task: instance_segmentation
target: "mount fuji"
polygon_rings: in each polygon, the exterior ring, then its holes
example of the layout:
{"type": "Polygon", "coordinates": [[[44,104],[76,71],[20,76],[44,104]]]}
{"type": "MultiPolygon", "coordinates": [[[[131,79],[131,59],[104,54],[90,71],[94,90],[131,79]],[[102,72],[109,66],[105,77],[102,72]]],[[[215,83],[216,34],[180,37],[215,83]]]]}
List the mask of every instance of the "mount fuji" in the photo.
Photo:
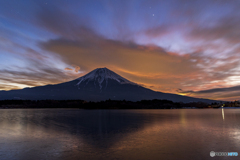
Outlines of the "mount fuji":
{"type": "Polygon", "coordinates": [[[163,99],[170,100],[174,102],[200,102],[198,101],[210,103],[215,101],[212,100],[195,98],[173,94],[158,92],[145,88],[139,85],[124,78],[110,70],[106,68],[98,68],[86,74],[86,75],[72,81],[54,85],[38,86],[39,87],[27,88],[18,90],[4,91],[0,91],[0,100],[12,99],[33,100],[43,100],[47,99],[62,100],[70,100],[79,99],[89,101],[99,101],[111,99],[112,100],[123,100],[138,101],[142,100],[163,99]]]}

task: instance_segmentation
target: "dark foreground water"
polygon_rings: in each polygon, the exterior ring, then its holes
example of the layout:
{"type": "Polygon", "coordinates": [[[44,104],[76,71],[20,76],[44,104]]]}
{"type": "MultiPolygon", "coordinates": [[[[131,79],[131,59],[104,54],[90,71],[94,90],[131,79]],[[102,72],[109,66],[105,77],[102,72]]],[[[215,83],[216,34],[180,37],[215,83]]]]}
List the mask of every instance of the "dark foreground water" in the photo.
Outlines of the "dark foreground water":
{"type": "Polygon", "coordinates": [[[143,160],[156,159],[196,160],[211,159],[239,159],[240,157],[210,157],[210,151],[221,152],[238,152],[240,155],[240,110],[236,109],[205,109],[153,110],[89,110],[67,109],[9,109],[0,110],[0,160],[35,160],[48,159],[81,160],[96,159],[100,160],[115,159],[143,160]]]}

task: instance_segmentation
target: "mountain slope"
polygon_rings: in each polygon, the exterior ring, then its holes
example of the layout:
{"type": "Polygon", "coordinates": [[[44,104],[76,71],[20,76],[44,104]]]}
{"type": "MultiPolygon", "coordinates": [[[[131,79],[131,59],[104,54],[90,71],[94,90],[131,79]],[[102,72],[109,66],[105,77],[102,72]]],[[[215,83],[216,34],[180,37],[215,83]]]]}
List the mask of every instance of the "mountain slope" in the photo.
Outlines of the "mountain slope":
{"type": "Polygon", "coordinates": [[[89,73],[84,76],[72,81],[59,84],[55,85],[49,85],[31,88],[27,88],[19,90],[5,91],[0,91],[0,100],[9,99],[39,100],[48,99],[64,100],[75,99],[79,99],[89,101],[100,101],[109,99],[116,100],[128,100],[135,101],[144,100],[161,99],[165,99],[170,100],[176,102],[196,102],[200,101],[209,103],[214,101],[211,100],[194,98],[190,97],[153,91],[138,85],[126,79],[106,68],[98,68],[89,73]]]}

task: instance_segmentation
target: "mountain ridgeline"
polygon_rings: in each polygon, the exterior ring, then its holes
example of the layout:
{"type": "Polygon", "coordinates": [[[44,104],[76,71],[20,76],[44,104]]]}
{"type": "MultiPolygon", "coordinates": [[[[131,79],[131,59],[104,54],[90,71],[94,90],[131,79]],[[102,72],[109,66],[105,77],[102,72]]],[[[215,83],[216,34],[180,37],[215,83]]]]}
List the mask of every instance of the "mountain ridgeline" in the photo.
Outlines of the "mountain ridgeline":
{"type": "Polygon", "coordinates": [[[210,103],[215,102],[212,100],[195,98],[173,94],[158,92],[145,88],[139,85],[124,78],[110,70],[106,68],[97,68],[84,76],[72,81],[54,85],[38,86],[39,87],[27,88],[18,90],[4,91],[0,91],[0,100],[16,99],[29,100],[44,100],[48,99],[57,100],[76,100],[78,99],[88,101],[102,101],[110,99],[113,100],[121,100],[136,101],[145,100],[162,99],[169,100],[175,102],[185,102],[183,103],[192,102],[203,102],[210,103]]]}

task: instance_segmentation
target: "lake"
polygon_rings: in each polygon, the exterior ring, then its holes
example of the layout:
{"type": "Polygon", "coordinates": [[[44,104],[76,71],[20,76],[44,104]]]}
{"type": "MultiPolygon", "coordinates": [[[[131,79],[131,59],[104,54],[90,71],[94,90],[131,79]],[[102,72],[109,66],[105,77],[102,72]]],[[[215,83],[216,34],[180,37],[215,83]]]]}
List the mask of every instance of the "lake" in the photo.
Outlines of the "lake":
{"type": "Polygon", "coordinates": [[[239,159],[239,156],[235,157],[210,157],[210,151],[221,152],[236,152],[240,153],[240,109],[183,109],[161,110],[91,110],[69,109],[2,109],[0,112],[0,160],[40,160],[45,159],[80,160],[104,160],[108,159],[119,160],[125,159],[134,160],[157,160],[161,159],[165,160],[180,159],[188,160],[219,159],[239,159]]]}

